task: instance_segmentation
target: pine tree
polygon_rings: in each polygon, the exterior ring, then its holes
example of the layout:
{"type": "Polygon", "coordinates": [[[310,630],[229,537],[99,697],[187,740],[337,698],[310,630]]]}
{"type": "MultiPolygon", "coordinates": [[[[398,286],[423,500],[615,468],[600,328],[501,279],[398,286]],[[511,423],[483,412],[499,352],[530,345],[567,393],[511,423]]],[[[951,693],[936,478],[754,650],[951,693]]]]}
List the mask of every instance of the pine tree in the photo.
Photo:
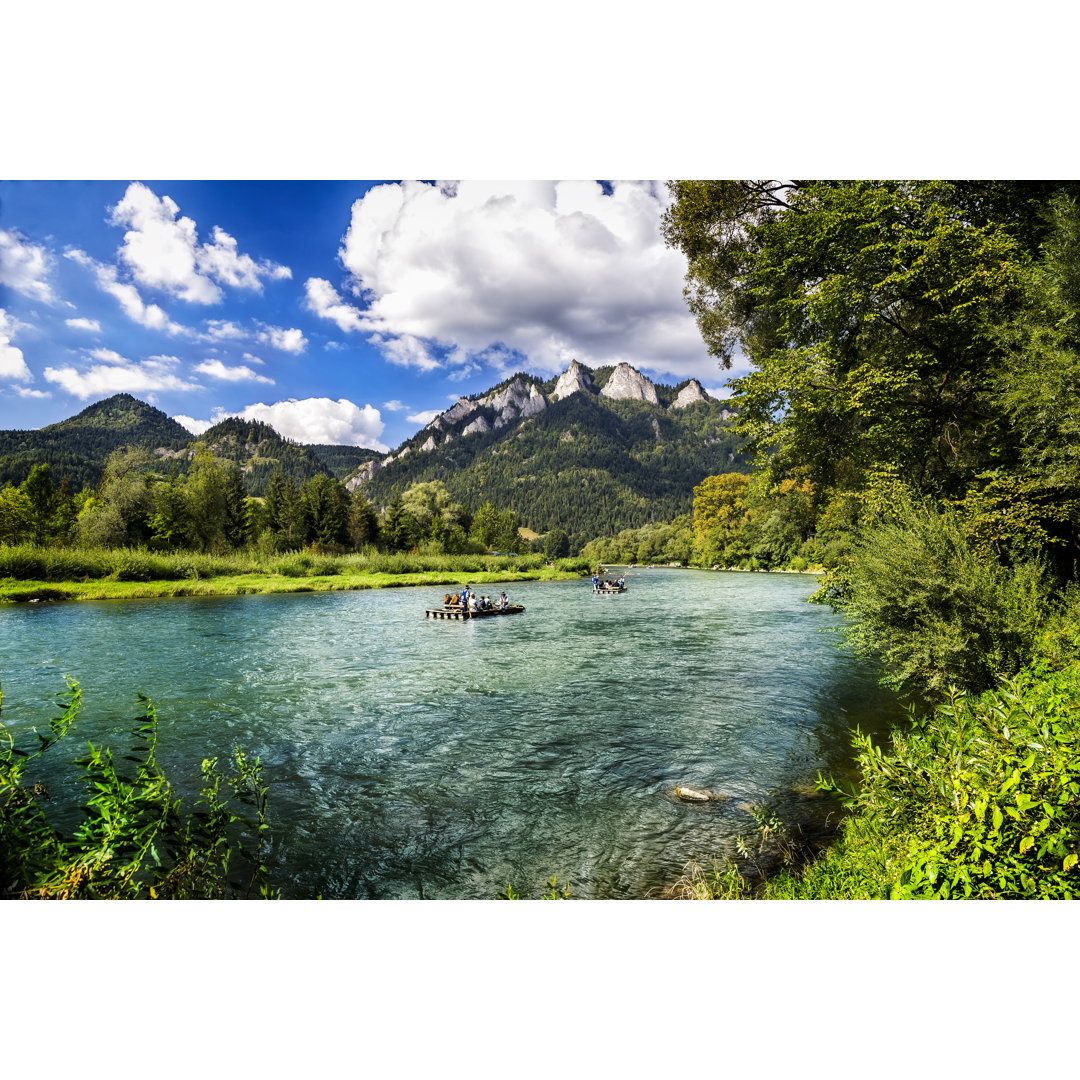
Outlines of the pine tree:
{"type": "Polygon", "coordinates": [[[226,473],[224,491],[223,535],[228,545],[233,548],[241,548],[247,543],[251,530],[246,491],[239,466],[234,463],[226,473]]]}

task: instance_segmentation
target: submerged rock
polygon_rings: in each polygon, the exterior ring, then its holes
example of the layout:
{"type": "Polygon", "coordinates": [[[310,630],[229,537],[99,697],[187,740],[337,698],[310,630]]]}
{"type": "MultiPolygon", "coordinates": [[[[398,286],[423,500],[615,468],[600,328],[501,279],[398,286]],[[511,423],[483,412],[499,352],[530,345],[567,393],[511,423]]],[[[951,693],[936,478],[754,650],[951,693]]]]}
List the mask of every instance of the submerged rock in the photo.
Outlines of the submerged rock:
{"type": "Polygon", "coordinates": [[[701,802],[710,800],[712,796],[708,793],[699,790],[684,786],[679,786],[675,788],[675,793],[677,797],[685,801],[701,802]]]}

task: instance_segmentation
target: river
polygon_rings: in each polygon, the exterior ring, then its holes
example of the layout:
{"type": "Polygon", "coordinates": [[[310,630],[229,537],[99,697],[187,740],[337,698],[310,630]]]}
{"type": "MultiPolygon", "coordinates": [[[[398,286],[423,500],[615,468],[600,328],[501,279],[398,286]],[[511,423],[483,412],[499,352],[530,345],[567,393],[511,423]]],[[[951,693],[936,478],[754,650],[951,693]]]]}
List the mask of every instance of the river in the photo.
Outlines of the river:
{"type": "Polygon", "coordinates": [[[867,665],[837,648],[838,615],[804,601],[817,583],[810,576],[657,569],[630,570],[625,595],[593,597],[589,582],[521,583],[507,589],[524,614],[466,622],[425,620],[425,609],[442,604],[443,586],[339,593],[6,605],[0,612],[0,677],[3,681],[3,720],[20,742],[34,723],[43,730],[67,675],[83,685],[84,712],[69,738],[49,752],[50,815],[64,828],[73,824],[83,791],[69,763],[90,739],[125,751],[140,691],[152,699],[160,717],[159,761],[189,803],[197,787],[199,761],[240,747],[261,758],[270,787],[271,872],[285,897],[491,899],[507,891],[538,895],[554,874],[578,898],[658,897],[691,859],[706,860],[754,833],[750,807],[769,807],[786,821],[815,822],[834,808],[812,789],[816,774],[850,767],[850,728],[881,732],[901,713],[894,696],[879,687],[867,665]],[[698,805],[675,798],[677,784],[705,789],[722,797],[698,805]]]}

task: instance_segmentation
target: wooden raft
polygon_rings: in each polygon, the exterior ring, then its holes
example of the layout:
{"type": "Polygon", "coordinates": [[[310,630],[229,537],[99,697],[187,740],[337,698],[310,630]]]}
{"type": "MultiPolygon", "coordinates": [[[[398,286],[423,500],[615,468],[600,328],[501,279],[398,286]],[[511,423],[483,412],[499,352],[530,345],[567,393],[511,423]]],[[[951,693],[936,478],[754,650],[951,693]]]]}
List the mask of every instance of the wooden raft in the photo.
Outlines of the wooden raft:
{"type": "Polygon", "coordinates": [[[505,608],[496,608],[480,611],[470,611],[464,610],[460,607],[443,607],[435,609],[427,609],[426,616],[430,619],[442,619],[463,620],[521,613],[526,609],[521,605],[510,604],[505,608]]]}

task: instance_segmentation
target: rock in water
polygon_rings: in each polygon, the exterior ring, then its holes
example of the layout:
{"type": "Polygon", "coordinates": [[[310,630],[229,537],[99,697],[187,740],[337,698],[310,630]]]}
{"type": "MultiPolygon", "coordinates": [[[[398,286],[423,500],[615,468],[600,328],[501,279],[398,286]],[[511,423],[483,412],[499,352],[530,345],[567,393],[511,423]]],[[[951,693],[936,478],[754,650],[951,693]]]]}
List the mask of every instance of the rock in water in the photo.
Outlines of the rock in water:
{"type": "Polygon", "coordinates": [[[710,796],[706,793],[695,789],[683,786],[680,786],[675,789],[676,796],[685,801],[693,801],[698,802],[710,800],[710,796]]]}

